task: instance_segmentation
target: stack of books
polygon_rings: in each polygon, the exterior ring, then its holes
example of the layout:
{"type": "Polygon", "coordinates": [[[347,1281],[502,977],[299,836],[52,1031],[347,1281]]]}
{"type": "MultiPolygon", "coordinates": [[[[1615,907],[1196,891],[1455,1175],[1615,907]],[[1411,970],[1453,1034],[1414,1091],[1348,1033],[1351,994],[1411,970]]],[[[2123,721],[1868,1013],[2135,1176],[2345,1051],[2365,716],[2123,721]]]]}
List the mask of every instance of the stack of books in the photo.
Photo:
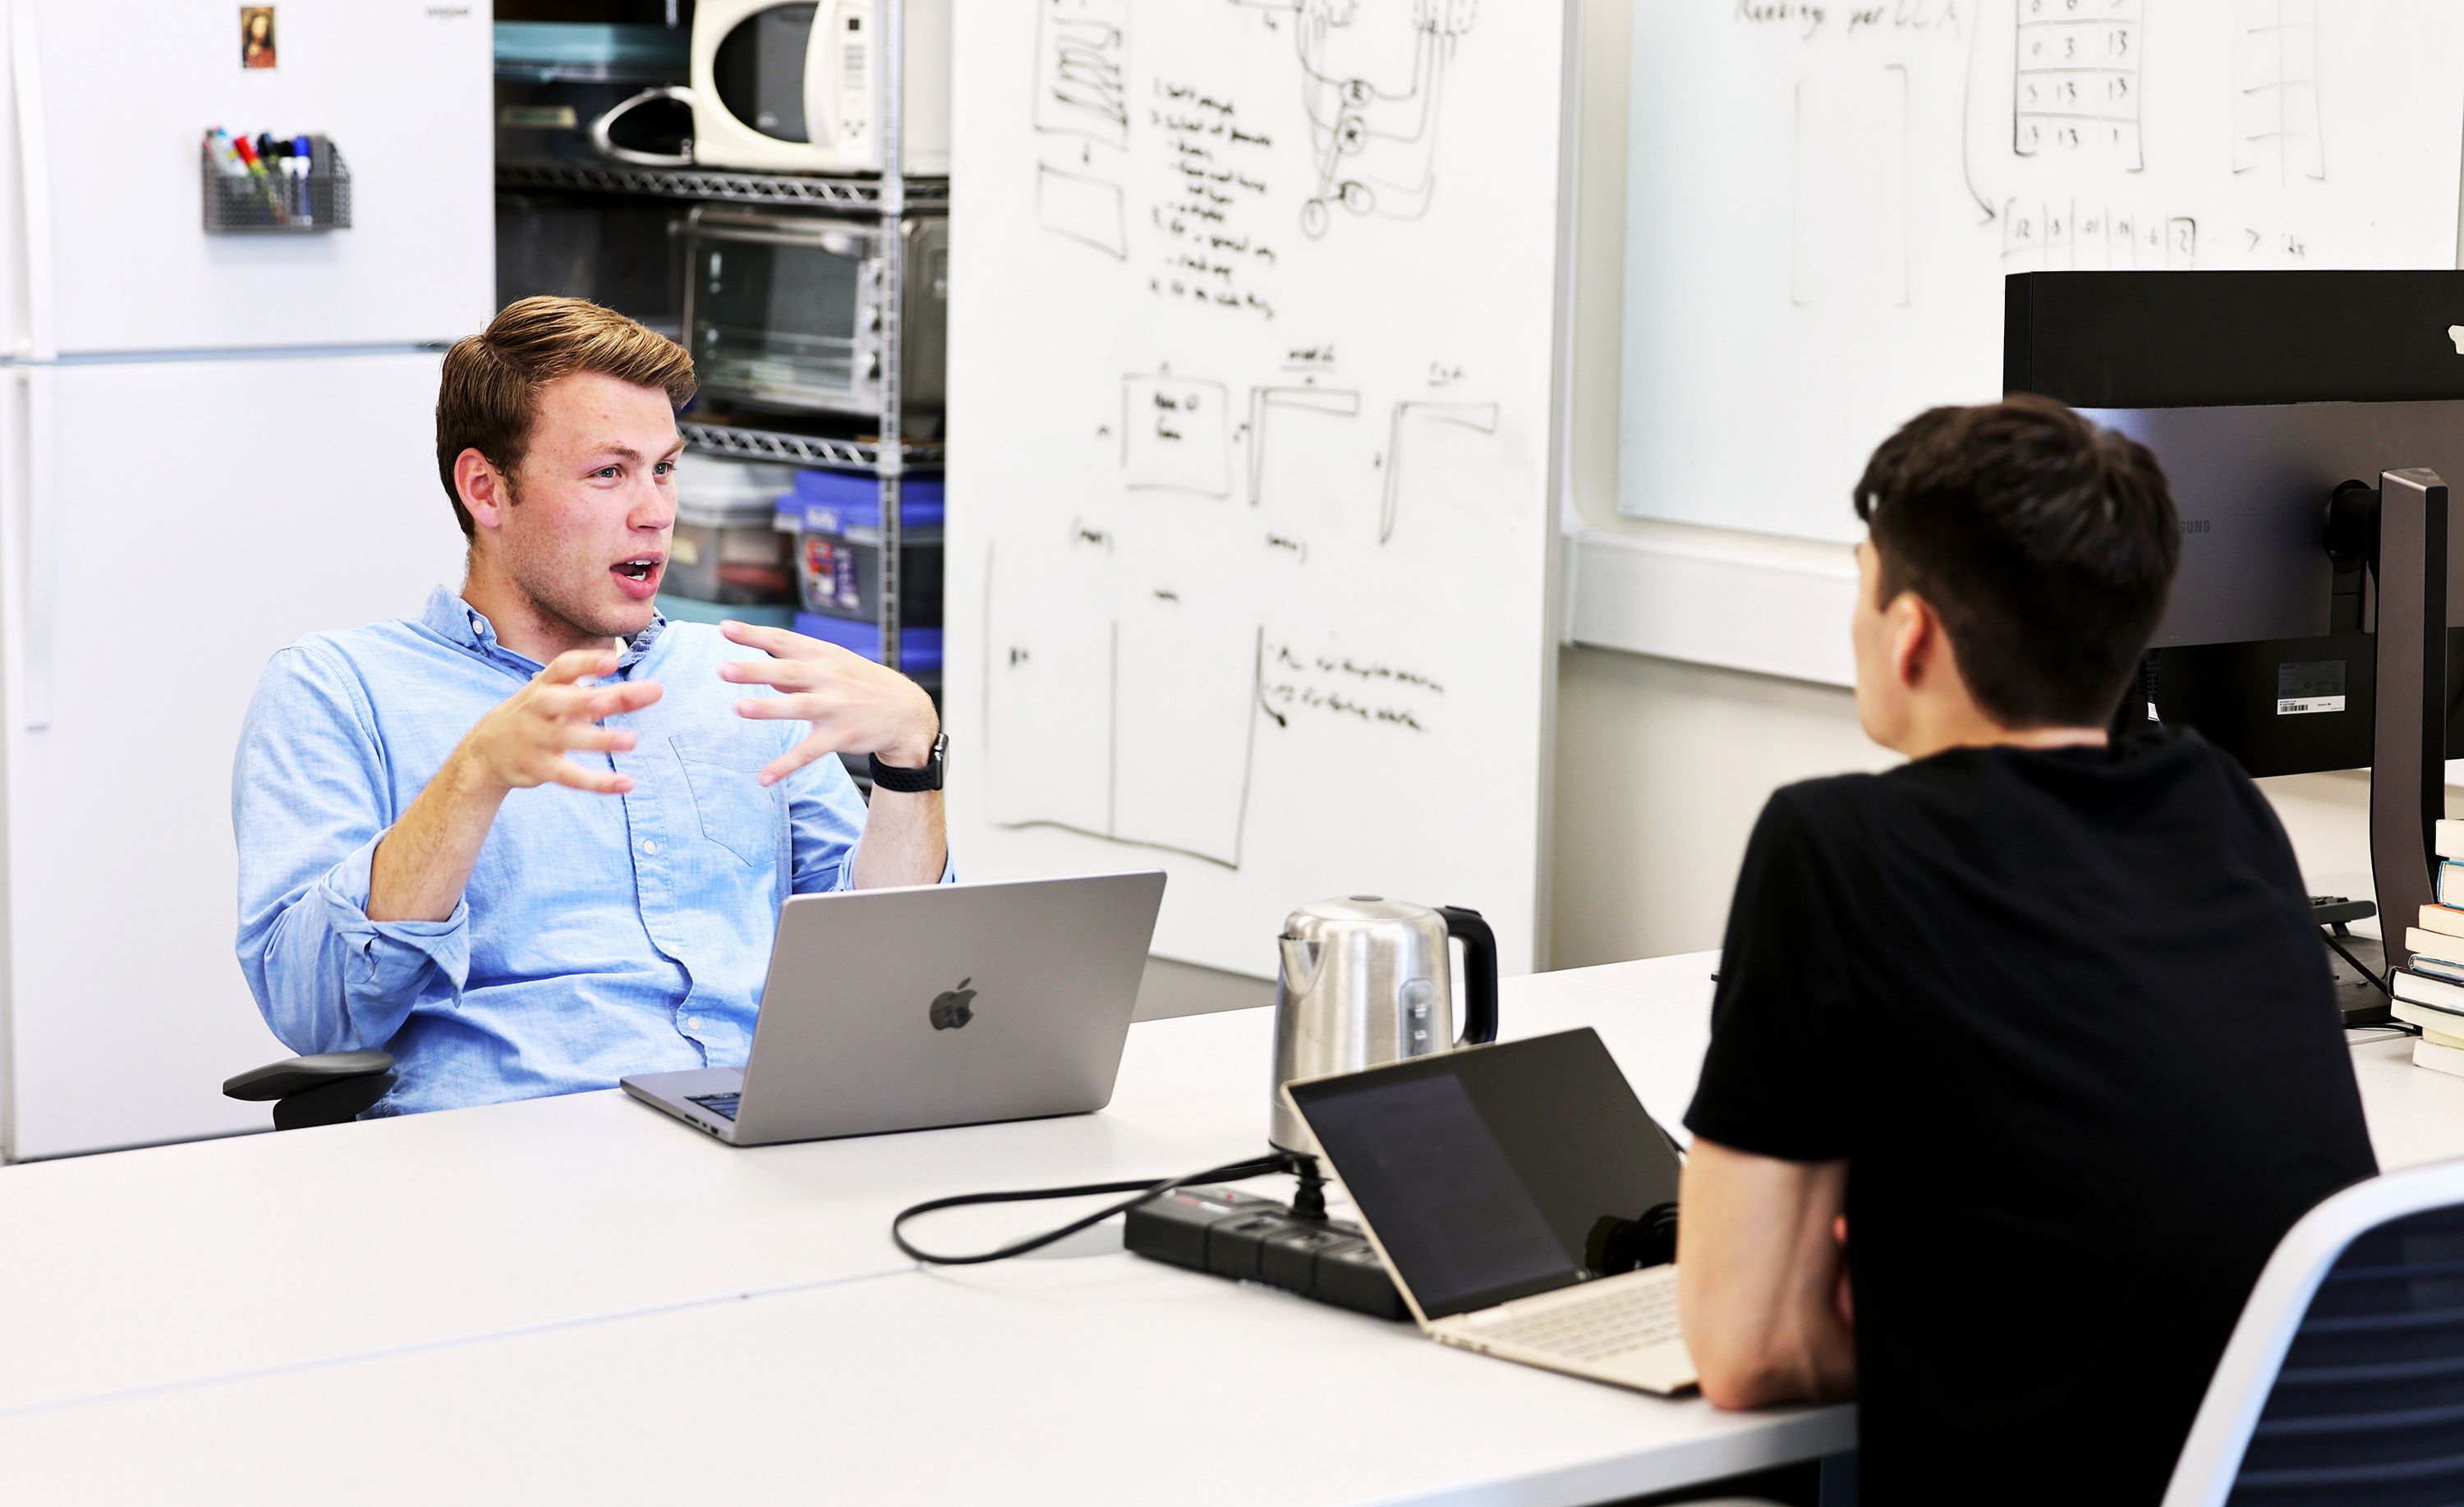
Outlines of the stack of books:
{"type": "Polygon", "coordinates": [[[2421,906],[2418,926],[2407,928],[2403,944],[2411,955],[2409,968],[2392,973],[2393,1016],[2421,1029],[2414,1049],[2414,1064],[2464,1077],[2464,821],[2441,820],[2435,824],[2435,849],[2439,858],[2435,903],[2421,906]]]}

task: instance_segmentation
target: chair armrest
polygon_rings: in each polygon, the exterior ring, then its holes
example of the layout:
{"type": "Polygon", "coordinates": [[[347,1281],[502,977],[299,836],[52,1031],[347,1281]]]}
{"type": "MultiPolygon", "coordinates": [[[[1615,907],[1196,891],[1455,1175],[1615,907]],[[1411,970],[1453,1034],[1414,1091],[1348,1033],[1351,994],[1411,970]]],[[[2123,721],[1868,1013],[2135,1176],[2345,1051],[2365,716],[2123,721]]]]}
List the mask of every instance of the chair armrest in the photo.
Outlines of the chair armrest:
{"type": "Polygon", "coordinates": [[[316,1087],[389,1073],[395,1059],[382,1049],[302,1056],[268,1064],[226,1080],[222,1086],[226,1097],[253,1102],[279,1100],[316,1087]]]}

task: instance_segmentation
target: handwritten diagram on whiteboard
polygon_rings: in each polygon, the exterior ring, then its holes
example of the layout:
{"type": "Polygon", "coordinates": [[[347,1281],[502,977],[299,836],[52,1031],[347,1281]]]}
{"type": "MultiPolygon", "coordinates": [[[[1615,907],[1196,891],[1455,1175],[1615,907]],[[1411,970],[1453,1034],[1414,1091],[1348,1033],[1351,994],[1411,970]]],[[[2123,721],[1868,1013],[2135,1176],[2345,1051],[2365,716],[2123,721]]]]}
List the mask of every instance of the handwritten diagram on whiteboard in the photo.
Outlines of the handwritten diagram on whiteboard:
{"type": "Polygon", "coordinates": [[[1924,406],[1991,399],[1999,391],[2002,276],[2020,271],[2455,266],[2464,116],[2464,9],[2440,0],[2336,5],[2323,0],[1898,0],[1888,5],[1831,6],[1793,0],[1670,0],[1635,9],[1630,119],[1620,508],[1639,515],[1823,538],[1855,536],[1848,491],[1872,447],[1924,406]]]}
{"type": "Polygon", "coordinates": [[[967,187],[955,213],[946,718],[977,773],[951,792],[954,844],[971,879],[1157,865],[1172,873],[1156,950],[1170,956],[1263,975],[1287,911],[1330,893],[1386,892],[1486,910],[1509,960],[1535,957],[1541,784],[1553,648],[1547,614],[1562,19],[1556,5],[1510,10],[1478,0],[961,0],[955,127],[967,187]]]}

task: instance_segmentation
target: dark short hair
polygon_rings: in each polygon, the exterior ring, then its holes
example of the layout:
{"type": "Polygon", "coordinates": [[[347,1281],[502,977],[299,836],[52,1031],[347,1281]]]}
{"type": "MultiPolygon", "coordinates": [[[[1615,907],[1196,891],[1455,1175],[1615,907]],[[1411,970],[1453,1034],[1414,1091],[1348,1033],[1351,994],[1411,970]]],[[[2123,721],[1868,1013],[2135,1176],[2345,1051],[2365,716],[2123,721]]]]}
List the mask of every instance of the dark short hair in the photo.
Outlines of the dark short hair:
{"type": "Polygon", "coordinates": [[[2015,395],[1996,404],[1931,409],[1913,419],[1876,450],[1856,489],[1855,504],[1879,557],[1879,606],[1913,591],[1940,616],[1971,695],[1985,712],[2011,728],[2102,725],[2111,719],[2162,615],[2180,553],[2180,529],[2167,480],[2148,448],[2046,398],[2015,395]]]}
{"type": "Polygon", "coordinates": [[[640,386],[660,388],[679,409],[695,392],[693,361],[682,346],[618,313],[576,297],[541,296],[525,297],[504,307],[484,331],[456,342],[445,357],[436,413],[437,460],[442,483],[465,537],[473,535],[474,523],[461,500],[453,476],[456,459],[467,448],[474,448],[509,477],[518,470],[531,437],[540,389],[561,377],[584,372],[605,375],[640,386]]]}

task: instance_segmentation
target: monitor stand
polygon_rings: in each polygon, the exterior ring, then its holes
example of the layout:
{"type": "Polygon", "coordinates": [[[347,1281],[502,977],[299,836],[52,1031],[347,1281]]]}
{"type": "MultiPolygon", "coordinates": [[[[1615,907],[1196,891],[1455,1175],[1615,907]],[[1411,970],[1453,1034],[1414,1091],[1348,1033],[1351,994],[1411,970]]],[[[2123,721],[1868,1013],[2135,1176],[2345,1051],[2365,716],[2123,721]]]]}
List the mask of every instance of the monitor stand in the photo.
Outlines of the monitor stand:
{"type": "MultiPolygon", "coordinates": [[[[2375,600],[2375,697],[2368,824],[2375,902],[2385,940],[2372,946],[2380,977],[2409,963],[2402,930],[2434,896],[2432,833],[2445,809],[2445,652],[2447,622],[2448,489],[2435,471],[2418,468],[2383,471],[2374,495],[2362,489],[2341,489],[2330,504],[2327,529],[2331,557],[2365,541],[2375,600]]],[[[2379,1019],[2387,1018],[2381,995],[2379,1019]]]]}
{"type": "Polygon", "coordinates": [[[2392,1019],[2388,996],[2381,982],[2387,977],[2385,950],[2379,941],[2352,934],[2349,922],[2370,917],[2377,909],[2371,903],[2334,896],[2311,898],[2313,917],[2322,927],[2339,1011],[2346,1027],[2384,1023],[2392,1019]]]}
{"type": "MultiPolygon", "coordinates": [[[[2329,958],[2334,978],[2336,999],[2344,1026],[2351,1027],[2388,1023],[2393,1019],[2387,995],[2371,980],[2364,977],[2343,958],[2330,952],[2329,958]]],[[[2376,972],[2384,973],[2384,962],[2379,942],[2358,936],[2345,945],[2363,964],[2376,972]]]]}

